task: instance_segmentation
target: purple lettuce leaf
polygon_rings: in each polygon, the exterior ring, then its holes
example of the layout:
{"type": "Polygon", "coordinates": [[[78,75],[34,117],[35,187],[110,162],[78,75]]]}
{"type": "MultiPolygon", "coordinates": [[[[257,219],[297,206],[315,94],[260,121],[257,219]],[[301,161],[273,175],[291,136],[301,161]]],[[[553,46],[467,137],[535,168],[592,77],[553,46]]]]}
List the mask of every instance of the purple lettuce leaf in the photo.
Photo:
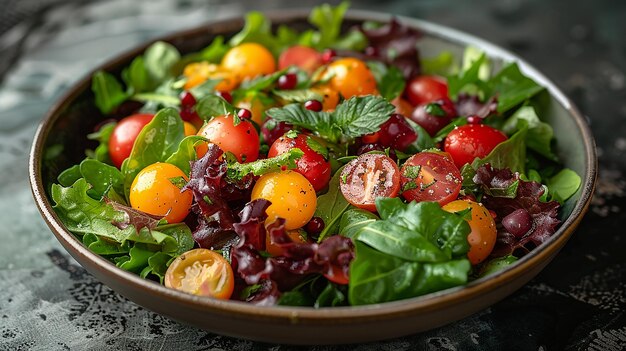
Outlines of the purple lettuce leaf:
{"type": "Polygon", "coordinates": [[[479,168],[473,180],[476,184],[490,188],[506,188],[514,182],[518,181],[517,195],[513,198],[495,197],[485,194],[482,199],[482,203],[488,208],[496,212],[497,216],[496,222],[498,231],[496,245],[491,256],[502,256],[514,253],[519,256],[525,254],[551,237],[560,223],[557,217],[560,205],[557,201],[543,202],[539,198],[544,194],[545,188],[538,182],[520,180],[519,173],[513,173],[507,169],[496,169],[487,164],[479,168]],[[517,209],[525,209],[532,217],[532,227],[526,234],[519,238],[508,232],[501,224],[502,219],[517,209]]]}
{"type": "Polygon", "coordinates": [[[474,95],[470,95],[466,93],[460,93],[457,98],[456,105],[457,112],[459,116],[477,116],[481,118],[485,118],[489,116],[497,114],[497,109],[498,101],[497,96],[494,96],[485,102],[481,102],[478,96],[474,95]]]}

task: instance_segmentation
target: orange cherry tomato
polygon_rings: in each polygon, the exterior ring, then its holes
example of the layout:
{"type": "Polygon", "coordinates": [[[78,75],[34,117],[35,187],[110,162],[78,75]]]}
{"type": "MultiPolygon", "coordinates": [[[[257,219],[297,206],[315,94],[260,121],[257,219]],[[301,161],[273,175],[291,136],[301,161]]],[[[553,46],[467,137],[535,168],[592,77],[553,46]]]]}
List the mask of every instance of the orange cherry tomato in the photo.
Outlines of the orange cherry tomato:
{"type": "Polygon", "coordinates": [[[266,48],[259,44],[250,42],[241,44],[230,49],[223,58],[221,64],[224,69],[234,72],[242,79],[250,79],[260,75],[266,75],[276,71],[276,62],[271,52],[266,48]]]}
{"type": "Polygon", "coordinates": [[[195,126],[191,123],[190,122],[184,121],[184,132],[185,136],[197,135],[197,130],[195,126]]]}
{"type": "MultiPolygon", "coordinates": [[[[254,161],[258,158],[260,146],[258,133],[250,121],[242,120],[235,126],[231,115],[214,117],[200,129],[197,134],[206,138],[211,142],[219,146],[225,152],[231,152],[236,156],[239,162],[249,162],[254,161]]],[[[202,143],[195,148],[199,158],[206,154],[208,147],[206,143],[202,143]]]]}
{"type": "Polygon", "coordinates": [[[375,77],[364,62],[355,58],[342,58],[331,63],[323,76],[330,77],[330,86],[341,94],[344,98],[348,99],[352,97],[377,93],[377,87],[375,77]]]}
{"type": "Polygon", "coordinates": [[[265,118],[264,114],[267,109],[272,106],[265,105],[261,99],[257,96],[248,96],[243,99],[235,105],[239,108],[243,108],[247,109],[251,112],[252,116],[251,120],[260,125],[262,125],[265,118]]]}
{"type": "Polygon", "coordinates": [[[157,216],[162,216],[170,223],[175,223],[182,222],[189,213],[192,204],[193,194],[188,190],[181,192],[180,187],[174,184],[181,178],[186,182],[188,179],[184,172],[174,165],[167,163],[156,163],[146,167],[138,173],[131,185],[130,194],[130,203],[132,208],[157,216]]]}
{"type": "Polygon", "coordinates": [[[217,252],[207,249],[199,248],[184,253],[175,259],[170,265],[165,275],[164,283],[166,287],[183,291],[194,295],[205,296],[226,300],[230,298],[234,289],[234,274],[231,266],[227,260],[217,252]]]}
{"type": "Polygon", "coordinates": [[[495,222],[489,211],[481,204],[468,200],[455,200],[441,207],[448,212],[458,212],[471,207],[471,220],[468,221],[471,231],[467,238],[470,245],[470,249],[467,255],[470,262],[474,265],[484,261],[491,253],[495,245],[497,233],[495,222]]]}
{"type": "Polygon", "coordinates": [[[339,101],[339,92],[327,85],[321,85],[310,88],[311,90],[317,93],[322,96],[323,100],[322,101],[322,110],[327,111],[335,109],[339,101]]]}
{"type": "Polygon", "coordinates": [[[236,88],[239,84],[241,79],[234,71],[208,62],[205,61],[201,62],[189,63],[183,70],[183,75],[188,79],[183,89],[188,90],[203,83],[209,79],[222,79],[215,87],[215,90],[220,91],[230,91],[236,88]]]}
{"type": "Polygon", "coordinates": [[[315,191],[310,182],[301,174],[290,170],[277,172],[262,175],[257,181],[252,191],[251,198],[253,200],[261,198],[268,200],[272,204],[265,210],[268,216],[267,220],[269,224],[279,217],[285,219],[285,229],[290,230],[300,228],[309,222],[315,211],[317,204],[317,199],[315,191]]]}

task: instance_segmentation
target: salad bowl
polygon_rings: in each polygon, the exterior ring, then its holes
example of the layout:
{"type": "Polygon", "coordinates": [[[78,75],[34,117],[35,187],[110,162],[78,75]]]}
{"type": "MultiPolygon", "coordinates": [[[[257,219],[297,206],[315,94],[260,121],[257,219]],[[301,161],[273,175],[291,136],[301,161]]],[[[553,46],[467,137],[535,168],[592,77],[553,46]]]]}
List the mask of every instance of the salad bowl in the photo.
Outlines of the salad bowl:
{"type": "MultiPolygon", "coordinates": [[[[449,51],[460,57],[466,47],[473,46],[485,52],[495,66],[515,61],[525,74],[547,89],[550,101],[545,121],[551,125],[558,140],[556,150],[563,164],[581,176],[582,182],[576,194],[565,203],[561,212],[562,224],[553,236],[508,268],[472,281],[465,285],[410,299],[362,306],[318,308],[279,306],[265,307],[234,301],[227,301],[196,296],[171,289],[118,268],[109,261],[87,249],[63,224],[52,207],[50,187],[61,171],[80,161],[89,141],[85,138],[104,118],[95,106],[91,89],[91,75],[78,82],[51,109],[38,128],[30,155],[29,174],[33,195],[43,218],[62,245],[82,266],[100,281],[137,304],[174,319],[216,333],[260,341],[293,344],[328,344],[364,342],[396,337],[431,329],[473,314],[497,302],[520,288],[541,271],[555,256],[575,231],[590,203],[595,184],[597,168],[595,144],[585,120],[564,94],[548,79],[536,69],[511,53],[485,41],[455,30],[415,19],[399,17],[400,22],[421,32],[423,36],[418,43],[421,53],[449,51]]],[[[215,22],[165,37],[160,40],[173,44],[182,53],[195,52],[205,47],[218,35],[232,36],[244,27],[244,18],[215,22]]],[[[297,29],[307,28],[308,11],[282,11],[267,15],[274,25],[284,24],[297,29]]],[[[148,47],[148,43],[108,62],[97,69],[120,75],[123,68],[148,47]]],[[[388,22],[392,16],[362,11],[351,11],[344,17],[345,28],[367,21],[388,22]]]]}

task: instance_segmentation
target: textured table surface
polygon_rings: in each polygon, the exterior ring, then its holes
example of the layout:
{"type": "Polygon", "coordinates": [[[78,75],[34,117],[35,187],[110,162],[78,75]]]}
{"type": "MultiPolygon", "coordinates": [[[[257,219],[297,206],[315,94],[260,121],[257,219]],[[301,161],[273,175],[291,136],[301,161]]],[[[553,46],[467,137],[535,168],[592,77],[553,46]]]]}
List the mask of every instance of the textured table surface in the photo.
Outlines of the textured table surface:
{"type": "MultiPolygon", "coordinates": [[[[251,10],[295,6],[289,1],[240,2],[226,1],[110,1],[102,2],[6,0],[0,2],[0,223],[0,350],[89,350],[93,349],[168,350],[288,350],[289,346],[258,343],[216,335],[178,323],[139,307],[95,280],[64,251],[37,212],[27,181],[27,156],[35,128],[45,112],[71,84],[100,63],[137,44],[166,33],[251,10]]],[[[578,350],[626,350],[626,201],[625,197],[626,145],[626,1],[548,1],[526,0],[482,1],[353,1],[353,8],[372,9],[430,20],[472,33],[518,53],[554,80],[588,117],[599,148],[600,176],[592,207],[572,239],[554,261],[535,279],[507,299],[470,317],[438,329],[390,341],[349,346],[357,350],[469,350],[478,349],[537,350],[569,349],[578,350]]],[[[346,346],[298,348],[320,350],[345,350],[346,346]]],[[[306,0],[297,2],[299,6],[310,6],[316,3],[306,0]]]]}

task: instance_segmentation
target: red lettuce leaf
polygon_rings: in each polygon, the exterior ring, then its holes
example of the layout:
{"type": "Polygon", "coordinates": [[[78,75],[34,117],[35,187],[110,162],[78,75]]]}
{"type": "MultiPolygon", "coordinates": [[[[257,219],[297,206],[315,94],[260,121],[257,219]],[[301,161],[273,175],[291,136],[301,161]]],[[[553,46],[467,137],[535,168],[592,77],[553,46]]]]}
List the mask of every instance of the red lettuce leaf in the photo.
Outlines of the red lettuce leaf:
{"type": "Polygon", "coordinates": [[[503,256],[513,253],[517,256],[523,255],[547,240],[555,231],[560,222],[557,218],[560,205],[557,201],[543,202],[539,198],[544,194],[545,188],[538,182],[520,180],[518,173],[513,173],[507,169],[496,169],[487,164],[478,168],[477,172],[473,179],[476,184],[491,188],[506,188],[515,181],[519,182],[515,198],[495,197],[485,194],[482,199],[482,203],[488,208],[496,212],[497,216],[496,222],[498,230],[496,245],[491,256],[503,256]],[[507,231],[501,224],[502,219],[517,209],[525,209],[530,213],[533,222],[532,227],[524,236],[519,239],[507,231]]]}
{"type": "Polygon", "coordinates": [[[125,221],[121,222],[115,221],[111,223],[121,230],[126,229],[128,226],[133,225],[138,233],[140,232],[142,228],[146,228],[150,231],[156,228],[158,224],[163,217],[152,215],[147,213],[119,203],[111,200],[105,196],[104,198],[105,202],[113,207],[114,209],[125,213],[125,221]]]}
{"type": "Polygon", "coordinates": [[[497,96],[492,97],[484,103],[480,101],[479,97],[475,95],[470,95],[466,93],[460,93],[457,98],[456,105],[457,112],[459,116],[477,116],[481,118],[485,118],[491,115],[497,114],[497,107],[498,103],[497,96]]]}
{"type": "Polygon", "coordinates": [[[231,258],[237,274],[249,285],[259,284],[263,287],[255,291],[247,300],[253,303],[264,304],[271,302],[275,303],[277,298],[276,291],[283,292],[292,289],[310,274],[323,274],[332,275],[336,272],[348,272],[350,263],[354,256],[354,247],[351,239],[340,236],[333,236],[319,243],[302,243],[291,241],[284,226],[285,220],[280,218],[268,225],[266,231],[265,222],[267,217],[265,210],[270,204],[267,200],[258,199],[248,203],[240,213],[241,223],[234,223],[234,230],[238,233],[239,240],[231,250],[231,258]],[[265,249],[266,234],[270,236],[270,240],[282,250],[282,255],[274,257],[267,257],[260,252],[265,249]]]}

